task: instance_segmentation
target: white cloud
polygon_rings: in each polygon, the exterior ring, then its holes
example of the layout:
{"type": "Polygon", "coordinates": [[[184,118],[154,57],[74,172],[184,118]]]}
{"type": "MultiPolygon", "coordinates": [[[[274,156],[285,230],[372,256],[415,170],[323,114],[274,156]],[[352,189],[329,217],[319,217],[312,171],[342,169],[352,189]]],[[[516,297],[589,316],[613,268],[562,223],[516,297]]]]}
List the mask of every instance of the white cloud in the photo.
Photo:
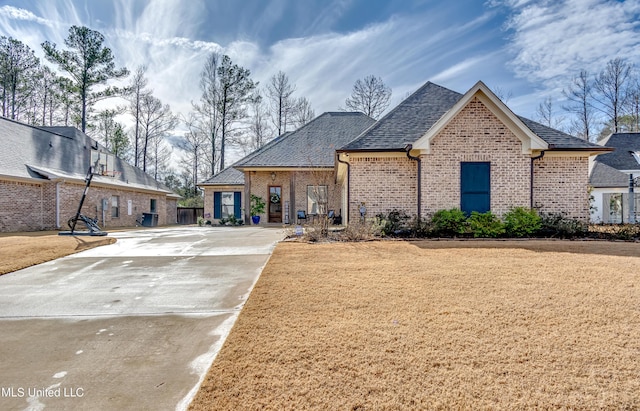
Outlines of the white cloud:
{"type": "Polygon", "coordinates": [[[631,62],[640,63],[640,1],[577,0],[549,1],[534,2],[510,0],[505,2],[513,14],[506,27],[512,32],[510,50],[515,57],[511,65],[516,75],[551,89],[561,88],[568,84],[568,80],[582,69],[595,73],[603,69],[608,61],[616,57],[628,58],[631,62]]]}
{"type": "Polygon", "coordinates": [[[7,18],[17,20],[29,21],[51,27],[55,25],[53,21],[39,17],[30,11],[24,9],[18,8],[11,6],[7,5],[0,7],[0,15],[7,18]]]}

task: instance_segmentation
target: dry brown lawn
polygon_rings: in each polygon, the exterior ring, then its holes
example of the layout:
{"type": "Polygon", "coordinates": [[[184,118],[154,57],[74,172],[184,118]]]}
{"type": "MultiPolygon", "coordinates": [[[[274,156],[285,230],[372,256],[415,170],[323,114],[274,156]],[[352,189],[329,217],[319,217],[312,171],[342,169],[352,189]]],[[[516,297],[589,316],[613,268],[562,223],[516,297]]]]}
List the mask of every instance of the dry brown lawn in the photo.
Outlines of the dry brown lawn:
{"type": "Polygon", "coordinates": [[[640,409],[640,243],[540,241],[425,241],[421,242],[381,242],[325,244],[279,243],[191,406],[192,410],[314,409],[329,410],[444,409],[640,409]]]}
{"type": "Polygon", "coordinates": [[[101,237],[79,236],[75,237],[69,236],[60,236],[53,232],[41,233],[3,234],[0,238],[0,275],[38,264],[101,245],[111,244],[117,241],[113,238],[107,237],[101,237]]]}

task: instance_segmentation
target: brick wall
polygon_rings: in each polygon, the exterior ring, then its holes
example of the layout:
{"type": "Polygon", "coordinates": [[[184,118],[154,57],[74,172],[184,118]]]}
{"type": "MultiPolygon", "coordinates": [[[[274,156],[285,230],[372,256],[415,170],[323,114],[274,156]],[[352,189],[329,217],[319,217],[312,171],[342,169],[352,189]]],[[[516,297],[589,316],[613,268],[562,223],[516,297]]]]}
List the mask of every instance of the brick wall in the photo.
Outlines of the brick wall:
{"type": "MultiPolygon", "coordinates": [[[[67,222],[71,217],[75,216],[85,185],[81,184],[67,183],[43,182],[39,184],[5,181],[0,181],[0,232],[51,230],[56,229],[56,184],[59,198],[60,228],[64,230],[68,229],[67,222]]],[[[136,218],[144,212],[150,212],[150,200],[155,198],[159,225],[174,224],[176,220],[177,208],[177,202],[173,199],[167,199],[165,195],[139,192],[92,185],[89,190],[81,212],[90,217],[98,217],[98,223],[102,228],[115,227],[133,227],[136,223],[136,218]],[[119,217],[112,217],[111,201],[112,196],[119,196],[119,217]],[[107,206],[103,215],[102,204],[102,199],[107,199],[107,206]],[[128,212],[128,203],[130,199],[132,206],[130,216],[128,212]]]]}
{"type": "Polygon", "coordinates": [[[417,210],[417,163],[403,155],[392,157],[386,157],[373,153],[369,156],[363,157],[352,156],[350,160],[350,191],[349,216],[352,221],[360,217],[359,209],[361,202],[365,203],[368,218],[379,213],[387,213],[395,209],[403,210],[410,215],[415,215],[417,210]]]}
{"type": "Polygon", "coordinates": [[[42,230],[50,228],[54,225],[55,221],[51,221],[50,205],[47,199],[49,198],[52,184],[37,184],[2,180],[0,183],[0,232],[33,231],[42,230]]]}
{"type": "Polygon", "coordinates": [[[245,199],[244,186],[234,185],[236,186],[206,186],[202,187],[204,192],[204,218],[215,223],[219,222],[219,219],[214,219],[214,192],[241,192],[241,209],[245,209],[245,199]]]}
{"type": "Polygon", "coordinates": [[[475,97],[440,133],[431,140],[431,154],[421,156],[422,162],[422,216],[432,214],[438,210],[460,207],[460,163],[468,161],[486,161],[491,163],[491,211],[500,216],[515,206],[530,207],[530,156],[522,153],[522,142],[479,100],[475,97]]]}
{"type": "Polygon", "coordinates": [[[589,217],[588,170],[588,157],[555,157],[548,155],[534,162],[534,206],[541,212],[555,212],[566,211],[569,217],[577,218],[587,221],[589,217]]]}
{"type": "Polygon", "coordinates": [[[328,190],[328,210],[335,210],[336,214],[340,214],[340,192],[341,186],[335,184],[334,171],[333,169],[325,171],[320,170],[308,171],[301,170],[283,171],[275,171],[275,179],[272,179],[272,171],[250,171],[245,173],[245,181],[250,181],[251,194],[261,197],[267,202],[266,212],[261,215],[261,224],[268,221],[267,214],[268,210],[269,186],[280,186],[282,194],[281,199],[283,207],[283,222],[285,217],[284,207],[286,202],[290,203],[289,218],[290,223],[295,223],[296,214],[297,210],[307,210],[307,186],[312,185],[326,185],[328,190]],[[292,180],[293,182],[293,190],[295,194],[295,199],[292,199],[292,180]]]}

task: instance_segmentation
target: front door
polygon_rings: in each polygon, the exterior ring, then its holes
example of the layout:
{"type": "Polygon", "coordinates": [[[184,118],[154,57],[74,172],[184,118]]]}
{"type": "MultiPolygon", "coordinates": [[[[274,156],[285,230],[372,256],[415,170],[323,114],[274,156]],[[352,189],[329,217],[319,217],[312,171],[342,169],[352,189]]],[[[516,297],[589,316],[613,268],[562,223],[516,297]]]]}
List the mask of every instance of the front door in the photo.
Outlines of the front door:
{"type": "Polygon", "coordinates": [[[490,210],[490,162],[461,162],[461,210],[468,215],[475,211],[482,213],[486,212],[490,210]]]}
{"type": "Polygon", "coordinates": [[[268,222],[273,223],[282,223],[282,202],[281,195],[282,193],[281,186],[269,186],[269,197],[268,218],[268,222]]]}

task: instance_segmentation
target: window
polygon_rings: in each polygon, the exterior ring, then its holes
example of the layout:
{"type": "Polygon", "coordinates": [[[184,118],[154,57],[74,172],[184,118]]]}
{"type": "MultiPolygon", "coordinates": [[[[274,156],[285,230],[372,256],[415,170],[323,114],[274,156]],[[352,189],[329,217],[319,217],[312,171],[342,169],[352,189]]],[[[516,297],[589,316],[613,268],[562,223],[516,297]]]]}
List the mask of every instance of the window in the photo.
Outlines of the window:
{"type": "Polygon", "coordinates": [[[232,192],[223,192],[221,195],[221,214],[222,218],[228,218],[234,215],[234,196],[232,192]]]}
{"type": "Polygon", "coordinates": [[[241,192],[214,192],[214,219],[229,218],[233,216],[238,219],[242,219],[241,210],[241,192]]]}
{"type": "Polygon", "coordinates": [[[328,191],[326,185],[319,185],[317,186],[307,186],[307,195],[308,199],[307,212],[309,214],[327,214],[328,191]]]}
{"type": "Polygon", "coordinates": [[[157,204],[156,199],[150,199],[150,212],[152,213],[156,213],[157,211],[157,204]]]}
{"type": "Polygon", "coordinates": [[[114,218],[118,218],[119,216],[119,196],[112,196],[111,199],[111,217],[114,218]]]}
{"type": "Polygon", "coordinates": [[[608,223],[619,224],[623,223],[623,214],[625,209],[624,204],[623,194],[611,194],[609,200],[609,218],[608,223]]]}

